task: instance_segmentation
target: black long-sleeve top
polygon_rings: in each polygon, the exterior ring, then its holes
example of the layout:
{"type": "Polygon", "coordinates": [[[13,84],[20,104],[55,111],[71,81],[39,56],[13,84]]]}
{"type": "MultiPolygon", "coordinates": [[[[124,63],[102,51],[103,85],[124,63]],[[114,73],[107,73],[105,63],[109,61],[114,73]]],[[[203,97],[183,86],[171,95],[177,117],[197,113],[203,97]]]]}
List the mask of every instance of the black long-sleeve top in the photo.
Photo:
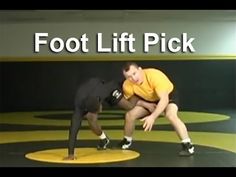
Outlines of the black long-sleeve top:
{"type": "Polygon", "coordinates": [[[114,101],[114,97],[112,97],[112,94],[114,90],[119,90],[121,93],[121,89],[119,85],[119,84],[114,81],[111,81],[107,82],[101,79],[97,78],[92,78],[80,85],[76,93],[75,100],[74,99],[75,109],[72,118],[69,133],[69,148],[68,150],[70,155],[74,155],[74,149],[77,136],[83,117],[87,112],[85,106],[85,101],[88,96],[95,96],[100,98],[101,102],[102,102],[106,101],[109,105],[116,104],[118,100],[114,101]]]}

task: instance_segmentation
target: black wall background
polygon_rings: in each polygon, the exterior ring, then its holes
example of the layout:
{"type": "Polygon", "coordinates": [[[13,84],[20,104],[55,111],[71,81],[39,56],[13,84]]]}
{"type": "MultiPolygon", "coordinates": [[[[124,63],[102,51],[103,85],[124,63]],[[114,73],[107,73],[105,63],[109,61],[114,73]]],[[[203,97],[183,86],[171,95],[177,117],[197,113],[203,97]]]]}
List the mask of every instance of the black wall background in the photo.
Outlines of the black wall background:
{"type": "MultiPolygon", "coordinates": [[[[59,61],[54,62],[0,62],[0,75],[1,83],[0,91],[1,95],[0,112],[27,111],[56,110],[73,110],[74,95],[79,84],[90,77],[101,77],[108,80],[113,79],[123,81],[121,69],[124,63],[123,61],[98,61],[94,62],[74,61],[59,61]]],[[[164,71],[173,82],[178,89],[180,98],[180,110],[222,109],[225,108],[236,108],[236,60],[210,60],[201,61],[197,60],[189,61],[137,61],[143,68],[148,67],[153,67],[164,71]]]]}

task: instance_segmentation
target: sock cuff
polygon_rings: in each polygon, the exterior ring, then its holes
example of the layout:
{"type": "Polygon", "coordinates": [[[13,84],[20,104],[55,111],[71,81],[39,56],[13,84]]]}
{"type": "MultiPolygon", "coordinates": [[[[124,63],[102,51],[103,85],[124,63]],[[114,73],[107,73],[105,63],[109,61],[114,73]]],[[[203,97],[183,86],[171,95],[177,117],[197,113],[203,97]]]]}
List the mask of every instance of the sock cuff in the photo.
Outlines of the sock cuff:
{"type": "Polygon", "coordinates": [[[103,131],[102,134],[98,137],[101,139],[105,139],[106,137],[105,133],[103,131]]]}
{"type": "Polygon", "coordinates": [[[191,143],[191,142],[190,138],[186,138],[181,141],[183,143],[189,143],[187,142],[191,143]]]}
{"type": "Polygon", "coordinates": [[[132,141],[132,137],[126,136],[123,137],[126,138],[128,141],[132,141]]]}

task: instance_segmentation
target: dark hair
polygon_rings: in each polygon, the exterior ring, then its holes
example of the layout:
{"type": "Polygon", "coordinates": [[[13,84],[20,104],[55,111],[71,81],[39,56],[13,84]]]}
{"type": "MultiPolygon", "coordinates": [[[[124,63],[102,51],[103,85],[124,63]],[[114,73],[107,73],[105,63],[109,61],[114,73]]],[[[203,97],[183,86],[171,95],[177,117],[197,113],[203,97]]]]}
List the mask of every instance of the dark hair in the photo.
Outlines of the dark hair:
{"type": "Polygon", "coordinates": [[[139,67],[137,63],[133,62],[126,62],[123,67],[122,70],[123,71],[127,72],[129,70],[131,65],[136,67],[137,69],[139,67]]]}
{"type": "Polygon", "coordinates": [[[86,111],[94,113],[98,112],[98,111],[100,107],[101,102],[100,101],[99,97],[93,96],[88,96],[85,101],[85,107],[86,111]]]}

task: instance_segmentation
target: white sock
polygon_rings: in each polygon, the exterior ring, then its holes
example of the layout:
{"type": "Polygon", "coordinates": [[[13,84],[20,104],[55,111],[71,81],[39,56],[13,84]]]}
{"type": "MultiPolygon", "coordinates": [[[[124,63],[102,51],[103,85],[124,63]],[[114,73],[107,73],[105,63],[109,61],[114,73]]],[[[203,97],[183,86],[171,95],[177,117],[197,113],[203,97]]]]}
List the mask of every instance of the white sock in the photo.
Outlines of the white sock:
{"type": "Polygon", "coordinates": [[[127,141],[131,142],[132,141],[132,137],[125,136],[123,137],[127,139],[127,141]]]}
{"type": "Polygon", "coordinates": [[[101,139],[105,139],[106,137],[105,133],[103,131],[102,134],[98,137],[101,139]]]}
{"type": "Polygon", "coordinates": [[[185,143],[191,143],[191,142],[190,138],[185,138],[187,139],[184,139],[180,142],[185,143]]]}

